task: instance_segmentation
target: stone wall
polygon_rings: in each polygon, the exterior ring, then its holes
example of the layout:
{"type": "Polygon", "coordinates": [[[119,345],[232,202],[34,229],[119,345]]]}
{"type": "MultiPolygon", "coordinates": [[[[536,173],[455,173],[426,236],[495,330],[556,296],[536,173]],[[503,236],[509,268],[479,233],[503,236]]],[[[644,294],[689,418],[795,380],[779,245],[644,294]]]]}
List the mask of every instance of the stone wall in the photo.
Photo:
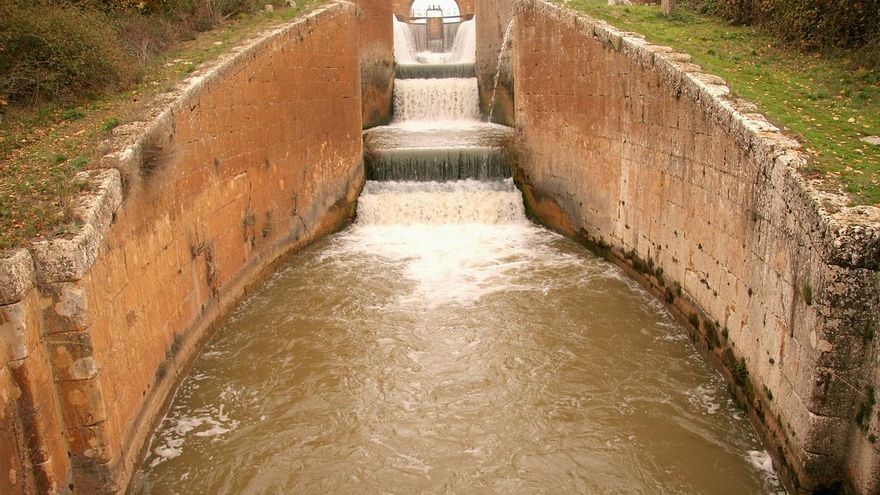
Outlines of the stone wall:
{"type": "Polygon", "coordinates": [[[362,15],[360,26],[361,72],[361,84],[363,119],[364,129],[389,123],[392,117],[392,108],[394,73],[393,34],[393,0],[355,0],[354,3],[361,7],[362,15]]]}
{"type": "Polygon", "coordinates": [[[71,465],[62,422],[58,394],[52,385],[53,379],[46,339],[42,332],[40,292],[35,288],[35,276],[32,258],[27,251],[21,250],[0,261],[0,363],[4,364],[0,370],[0,493],[63,493],[68,484],[71,465]]]}
{"type": "Polygon", "coordinates": [[[199,69],[181,87],[159,99],[151,120],[117,128],[102,168],[82,175],[92,185],[77,206],[81,231],[68,237],[36,242],[0,261],[0,360],[0,493],[112,493],[124,490],[170,394],[201,346],[235,304],[288,253],[345,224],[353,216],[355,200],[363,182],[358,7],[338,2],[276,29],[235,50],[210,67],[199,69]]]}
{"type": "Polygon", "coordinates": [[[510,45],[502,50],[505,33],[512,28],[510,24],[514,13],[514,2],[510,0],[476,0],[475,5],[477,21],[476,26],[477,45],[476,62],[476,71],[479,84],[481,112],[486,115],[492,114],[492,121],[512,126],[515,119],[514,94],[514,68],[511,62],[516,52],[512,35],[508,41],[510,45]],[[497,91],[495,82],[496,74],[498,78],[497,91]]]}
{"type": "MultiPolygon", "coordinates": [[[[590,245],[615,260],[667,303],[690,329],[695,342],[722,371],[763,437],[785,482],[796,494],[846,487],[863,494],[880,494],[880,426],[870,390],[878,390],[880,307],[880,208],[846,206],[847,198],[818,191],[829,189],[806,178],[798,171],[807,164],[796,142],[786,137],[746,103],[732,99],[723,80],[704,73],[687,56],[540,0],[519,3],[516,18],[516,124],[518,131],[518,179],[532,216],[590,245]]],[[[478,38],[478,45],[487,49],[487,39],[478,38]]]]}

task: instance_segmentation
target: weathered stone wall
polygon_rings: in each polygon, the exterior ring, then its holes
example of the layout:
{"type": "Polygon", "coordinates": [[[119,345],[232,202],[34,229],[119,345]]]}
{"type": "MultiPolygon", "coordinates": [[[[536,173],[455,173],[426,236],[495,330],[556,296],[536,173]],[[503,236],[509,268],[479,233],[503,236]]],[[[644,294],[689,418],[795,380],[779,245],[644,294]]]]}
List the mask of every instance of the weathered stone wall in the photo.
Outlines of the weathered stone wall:
{"type": "Polygon", "coordinates": [[[0,493],[62,493],[69,483],[70,461],[64,436],[58,397],[54,387],[48,352],[47,340],[41,331],[40,294],[34,286],[35,280],[33,262],[27,251],[19,250],[0,262],[0,294],[0,362],[4,365],[0,370],[0,493]]]}
{"type": "Polygon", "coordinates": [[[477,21],[476,26],[477,45],[476,62],[476,70],[479,86],[481,111],[487,116],[491,113],[494,122],[512,126],[515,119],[514,90],[515,69],[512,62],[515,53],[514,38],[510,37],[508,46],[502,50],[505,34],[512,27],[510,24],[513,18],[515,2],[508,0],[476,0],[475,5],[477,21]],[[498,77],[497,91],[495,83],[496,73],[498,77]]]}
{"type": "Polygon", "coordinates": [[[393,34],[393,7],[392,0],[355,0],[354,3],[361,7],[362,13],[360,28],[361,72],[361,84],[363,119],[364,129],[389,123],[392,117],[392,108],[394,73],[393,34]]]}
{"type": "MultiPolygon", "coordinates": [[[[788,139],[747,104],[733,100],[723,80],[701,72],[686,56],[618,31],[603,23],[538,0],[519,3],[516,19],[516,121],[520,148],[517,175],[532,216],[593,246],[621,264],[673,307],[691,330],[697,344],[722,369],[761,432],[789,486],[800,493],[849,485],[861,494],[880,494],[880,449],[876,406],[870,403],[870,389],[878,390],[878,331],[880,327],[880,210],[874,207],[847,208],[843,197],[821,193],[797,171],[806,164],[795,141],[788,139]]],[[[493,22],[482,15],[483,29],[493,22]]]]}
{"type": "Polygon", "coordinates": [[[124,490],[166,400],[198,349],[237,301],[287,254],[350,220],[363,179],[362,155],[358,8],[350,3],[332,4],[269,33],[192,76],[180,88],[157,103],[153,120],[118,128],[103,169],[84,174],[93,186],[78,208],[82,231],[68,238],[37,242],[0,262],[0,322],[4,346],[0,347],[0,493],[110,493],[124,490]]]}

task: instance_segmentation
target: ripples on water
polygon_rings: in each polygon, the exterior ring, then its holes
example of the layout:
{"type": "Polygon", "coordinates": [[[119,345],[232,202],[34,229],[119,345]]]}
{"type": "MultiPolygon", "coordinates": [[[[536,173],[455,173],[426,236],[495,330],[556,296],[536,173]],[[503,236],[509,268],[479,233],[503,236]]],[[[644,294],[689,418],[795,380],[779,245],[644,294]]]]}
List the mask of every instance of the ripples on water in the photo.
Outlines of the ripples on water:
{"type": "Polygon", "coordinates": [[[359,223],[301,253],[242,305],[196,363],[156,433],[133,492],[138,493],[401,493],[753,494],[779,491],[765,454],[747,422],[732,405],[721,379],[703,363],[680,328],[662,308],[615,268],[569,240],[526,222],[517,193],[509,183],[461,183],[441,185],[370,184],[362,196],[359,223]],[[473,194],[481,194],[477,211],[462,208],[473,194]]]}

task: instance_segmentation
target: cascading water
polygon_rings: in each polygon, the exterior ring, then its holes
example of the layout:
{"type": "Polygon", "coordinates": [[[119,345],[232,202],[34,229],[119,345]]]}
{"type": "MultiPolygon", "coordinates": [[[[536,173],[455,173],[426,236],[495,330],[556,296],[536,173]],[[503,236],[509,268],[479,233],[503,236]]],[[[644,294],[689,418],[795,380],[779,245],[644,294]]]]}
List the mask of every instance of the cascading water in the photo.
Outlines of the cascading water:
{"type": "MultiPolygon", "coordinates": [[[[398,81],[402,102],[394,125],[364,133],[371,174],[385,170],[384,181],[368,180],[360,197],[356,224],[299,254],[240,307],[195,364],[190,377],[183,382],[154,438],[131,492],[138,494],[159,493],[445,493],[468,494],[549,493],[665,493],[731,495],[781,492],[768,456],[725,391],[723,380],[698,357],[683,330],[659,304],[613,266],[567,239],[530,223],[511,179],[486,173],[478,180],[458,180],[474,172],[477,160],[462,169],[452,165],[455,153],[494,150],[508,132],[504,127],[479,122],[457,97],[398,81]],[[450,101],[455,110],[442,110],[431,102],[414,103],[417,90],[422,97],[450,101]],[[454,118],[438,126],[427,119],[433,113],[454,118]],[[387,169],[375,165],[385,157],[387,169]],[[438,170],[457,169],[444,176],[438,170]]],[[[466,84],[448,79],[449,92],[459,94],[466,84]]]]}
{"type": "Polygon", "coordinates": [[[415,39],[408,24],[398,20],[395,15],[393,18],[393,32],[394,56],[398,64],[415,63],[417,51],[415,39]]]}
{"type": "Polygon", "coordinates": [[[417,49],[420,45],[419,36],[412,30],[417,29],[424,30],[424,25],[413,26],[395,19],[395,56],[397,60],[397,79],[440,78],[447,78],[476,77],[475,68],[476,40],[475,19],[468,20],[460,23],[455,31],[454,40],[449,51],[437,53],[417,49]]]}
{"type": "MultiPolygon", "coordinates": [[[[396,79],[394,87],[394,119],[391,125],[372,129],[363,134],[367,154],[367,178],[373,180],[445,181],[463,179],[502,179],[511,176],[501,144],[510,134],[510,129],[480,121],[479,104],[479,90],[473,70],[476,41],[475,19],[460,24],[451,52],[431,54],[439,63],[425,63],[423,54],[415,54],[403,48],[399,50],[410,63],[397,65],[398,74],[406,77],[396,79]]],[[[407,24],[395,20],[395,33],[406,39],[413,38],[407,24]]],[[[395,46],[408,47],[402,40],[395,39],[395,46]]]]}
{"type": "Polygon", "coordinates": [[[359,201],[358,224],[363,226],[384,225],[443,224],[488,224],[492,225],[511,224],[525,225],[527,222],[520,193],[509,180],[493,182],[468,180],[464,181],[420,183],[408,182],[371,182],[367,184],[359,201]]]}
{"type": "MultiPolygon", "coordinates": [[[[500,144],[510,135],[510,129],[480,121],[478,80],[473,74],[473,63],[475,51],[475,19],[461,23],[451,52],[432,55],[445,63],[423,63],[423,54],[413,54],[402,40],[394,40],[408,64],[398,64],[397,71],[407,76],[396,80],[394,92],[394,119],[390,126],[378,127],[365,132],[365,146],[367,150],[367,178],[373,180],[442,181],[465,179],[503,179],[511,176],[500,144]],[[471,77],[454,77],[465,72],[471,77]]],[[[405,23],[395,21],[395,33],[409,40],[412,36],[405,23]]]]}
{"type": "Polygon", "coordinates": [[[474,63],[476,54],[476,18],[462,22],[459,26],[453,46],[447,63],[474,63]]]}
{"type": "Polygon", "coordinates": [[[396,81],[394,93],[395,122],[401,123],[411,121],[475,121],[479,119],[479,101],[477,80],[473,78],[457,78],[453,79],[405,79],[396,81]]]}

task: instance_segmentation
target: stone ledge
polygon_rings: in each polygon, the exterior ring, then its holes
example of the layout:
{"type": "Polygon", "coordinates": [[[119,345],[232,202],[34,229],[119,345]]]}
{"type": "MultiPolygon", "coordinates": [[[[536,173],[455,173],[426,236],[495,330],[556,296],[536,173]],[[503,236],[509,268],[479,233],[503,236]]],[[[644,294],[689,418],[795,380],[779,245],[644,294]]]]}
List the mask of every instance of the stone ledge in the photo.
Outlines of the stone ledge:
{"type": "Polygon", "coordinates": [[[823,246],[822,256],[830,264],[844,267],[880,269],[880,208],[873,206],[850,206],[850,200],[845,194],[829,192],[830,184],[818,179],[809,180],[798,171],[807,163],[799,143],[785,135],[764,116],[754,112],[754,106],[730,98],[730,89],[720,77],[702,72],[700,67],[690,62],[690,55],[673,52],[672,48],[650,44],[643,36],[618,29],[608,23],[554,4],[547,0],[518,0],[516,7],[518,13],[532,8],[588,36],[595,38],[605,46],[620,52],[642,65],[657,68],[677,96],[689,98],[702,108],[716,123],[729,132],[744,149],[769,168],[782,164],[787,168],[782,173],[795,181],[801,190],[805,205],[811,210],[807,216],[818,225],[800,226],[803,232],[815,231],[823,238],[816,240],[823,246]]]}
{"type": "Polygon", "coordinates": [[[5,258],[0,258],[0,306],[13,304],[22,300],[25,295],[33,286],[35,282],[33,260],[29,252],[24,249],[18,249],[5,258]]]}
{"type": "Polygon", "coordinates": [[[86,180],[96,187],[79,197],[74,208],[76,219],[82,223],[82,228],[71,239],[59,238],[34,242],[29,249],[33,257],[37,278],[41,284],[47,284],[80,280],[91,267],[97,257],[100,243],[106,230],[112,222],[114,213],[122,203],[122,184],[119,172],[114,169],[87,170],[78,174],[74,180],[86,180]]]}

